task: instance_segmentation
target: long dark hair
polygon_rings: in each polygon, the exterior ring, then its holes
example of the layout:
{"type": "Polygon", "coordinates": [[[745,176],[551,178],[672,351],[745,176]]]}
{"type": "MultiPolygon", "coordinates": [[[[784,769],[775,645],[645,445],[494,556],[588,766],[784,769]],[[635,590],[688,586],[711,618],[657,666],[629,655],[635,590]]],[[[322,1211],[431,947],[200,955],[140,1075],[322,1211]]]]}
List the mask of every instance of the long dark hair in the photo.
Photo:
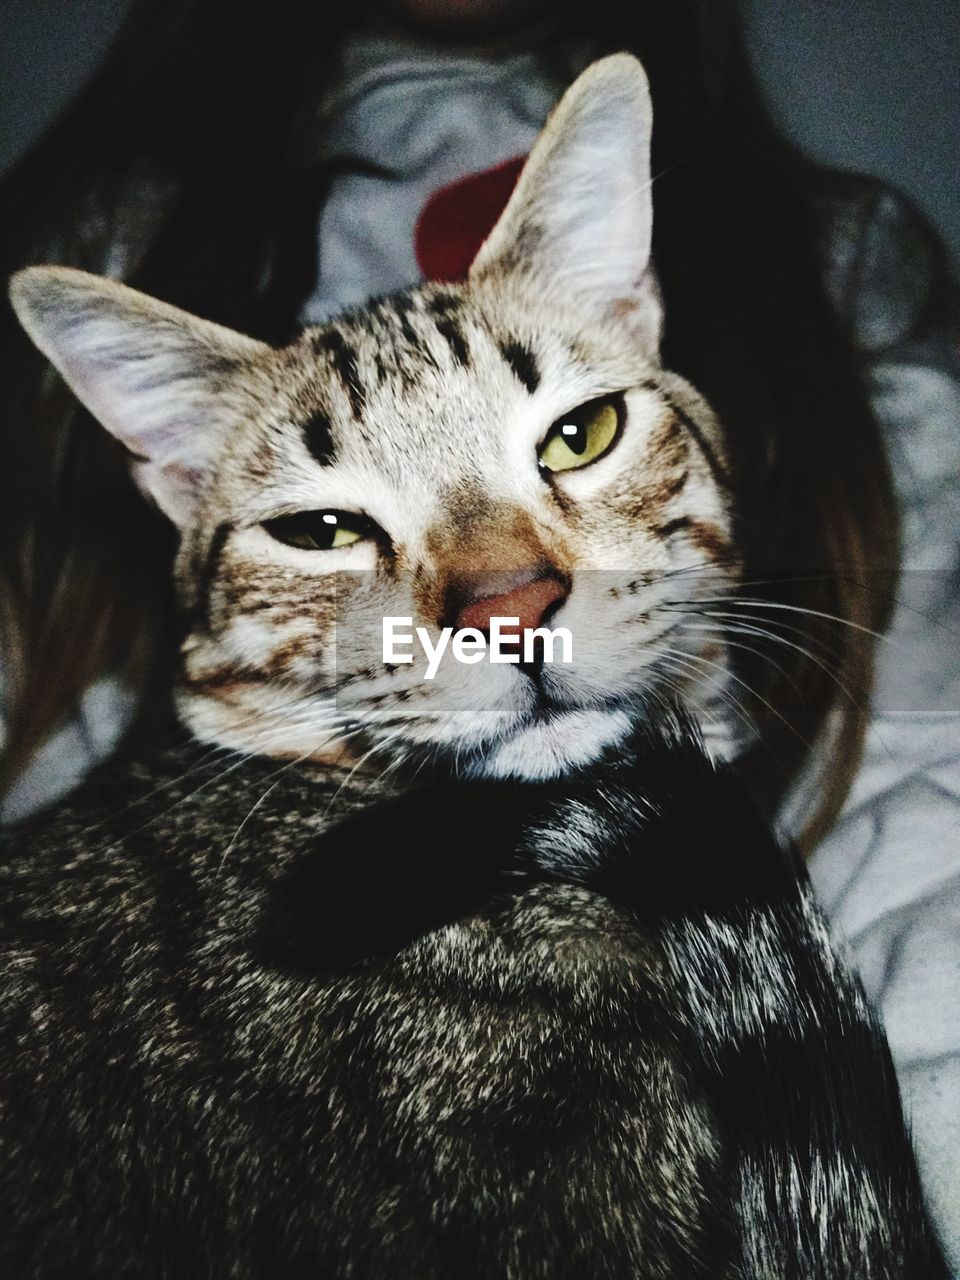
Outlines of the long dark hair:
{"type": "MultiPolygon", "coordinates": [[[[655,257],[667,304],[666,363],[692,380],[711,400],[729,430],[751,596],[804,609],[802,642],[776,659],[739,649],[742,702],[763,740],[747,764],[758,791],[772,807],[784,794],[818,745],[829,767],[807,835],[823,831],[841,802],[859,750],[873,654],[868,633],[886,624],[890,591],[870,571],[896,562],[896,516],[884,454],[846,332],[822,289],[816,195],[827,179],[778,136],[761,105],[739,38],[735,0],[653,0],[632,13],[615,0],[597,0],[587,34],[606,50],[631,49],[645,62],[655,105],[655,257]]],[[[146,228],[123,264],[123,277],[145,291],[255,336],[281,338],[292,330],[309,270],[280,281],[270,270],[293,208],[293,155],[305,103],[315,102],[328,80],[346,18],[319,4],[288,0],[268,10],[247,0],[137,0],[106,61],[87,89],[0,184],[0,265],[4,276],[29,261],[56,261],[103,271],[109,245],[130,239],[131,194],[155,181],[162,193],[140,216],[146,228]]],[[[170,648],[165,580],[171,548],[168,533],[132,492],[122,460],[46,369],[4,308],[0,328],[0,422],[5,460],[0,498],[3,653],[5,660],[6,782],[13,778],[98,674],[124,670],[139,682],[160,671],[170,648]]]]}

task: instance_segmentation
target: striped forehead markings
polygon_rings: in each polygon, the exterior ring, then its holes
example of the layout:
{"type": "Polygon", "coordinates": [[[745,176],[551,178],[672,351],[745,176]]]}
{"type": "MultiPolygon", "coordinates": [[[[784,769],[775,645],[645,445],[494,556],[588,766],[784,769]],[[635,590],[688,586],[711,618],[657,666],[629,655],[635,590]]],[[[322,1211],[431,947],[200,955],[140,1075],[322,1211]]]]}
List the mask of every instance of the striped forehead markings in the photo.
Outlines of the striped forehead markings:
{"type": "Polygon", "coordinates": [[[433,317],[437,330],[448,344],[455,361],[465,369],[470,365],[470,352],[465,333],[459,319],[461,304],[459,299],[450,294],[438,294],[428,300],[427,309],[433,317]]]}
{"type": "Polygon", "coordinates": [[[410,319],[410,315],[414,309],[414,300],[408,293],[399,293],[392,298],[393,310],[403,338],[409,348],[415,352],[419,352],[423,348],[423,343],[413,326],[410,319]]]}
{"type": "Polygon", "coordinates": [[[303,424],[302,431],[304,441],[309,452],[320,465],[328,465],[333,461],[335,452],[330,419],[324,412],[318,410],[303,424]]]}
{"type": "Polygon", "coordinates": [[[360,379],[357,353],[339,330],[331,329],[315,335],[312,340],[314,349],[318,355],[327,355],[347,394],[354,417],[360,419],[365,408],[366,394],[360,379]]]}
{"type": "Polygon", "coordinates": [[[516,377],[532,396],[540,384],[541,377],[534,354],[525,344],[515,339],[505,339],[498,342],[498,347],[504,359],[510,367],[516,377]]]}
{"type": "Polygon", "coordinates": [[[410,318],[415,314],[426,318],[438,335],[444,339],[455,362],[462,368],[469,368],[471,360],[466,335],[459,318],[461,307],[460,300],[451,294],[438,294],[424,300],[422,308],[418,306],[417,297],[409,293],[400,293],[387,300],[391,303],[409,354],[415,359],[435,367],[439,367],[427,345],[427,334],[419,335],[410,318]]]}
{"type": "MultiPolygon", "coordinates": [[[[408,388],[416,383],[419,369],[442,370],[430,333],[442,339],[454,364],[463,369],[471,368],[472,355],[467,328],[463,322],[463,300],[454,293],[440,292],[425,295],[407,290],[385,296],[341,318],[341,327],[333,327],[313,335],[311,344],[318,355],[326,356],[348,395],[353,416],[359,420],[367,409],[368,393],[360,374],[361,354],[368,354],[377,384],[382,387],[392,373],[408,388]]],[[[520,343],[508,341],[500,347],[519,380],[531,391],[538,385],[540,376],[533,355],[520,343]]],[[[319,454],[327,452],[321,437],[319,454]]]]}

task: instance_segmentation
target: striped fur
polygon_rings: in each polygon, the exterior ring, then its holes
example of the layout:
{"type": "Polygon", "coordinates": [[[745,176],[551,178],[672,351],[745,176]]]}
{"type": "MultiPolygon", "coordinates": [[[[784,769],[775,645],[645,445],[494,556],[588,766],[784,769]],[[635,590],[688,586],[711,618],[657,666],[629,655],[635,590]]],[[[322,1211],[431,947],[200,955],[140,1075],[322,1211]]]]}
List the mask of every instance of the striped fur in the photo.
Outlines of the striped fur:
{"type": "Polygon", "coordinates": [[[312,771],[166,741],[93,783],[53,819],[10,838],[0,876],[0,1193],[4,1206],[0,1274],[22,1280],[110,1277],[159,1280],[623,1280],[947,1280],[924,1208],[888,1053],[874,1018],[830,946],[800,868],[777,847],[731,777],[710,767],[694,734],[671,725],[634,734],[604,757],[553,782],[451,782],[391,793],[337,770],[312,771]]]}

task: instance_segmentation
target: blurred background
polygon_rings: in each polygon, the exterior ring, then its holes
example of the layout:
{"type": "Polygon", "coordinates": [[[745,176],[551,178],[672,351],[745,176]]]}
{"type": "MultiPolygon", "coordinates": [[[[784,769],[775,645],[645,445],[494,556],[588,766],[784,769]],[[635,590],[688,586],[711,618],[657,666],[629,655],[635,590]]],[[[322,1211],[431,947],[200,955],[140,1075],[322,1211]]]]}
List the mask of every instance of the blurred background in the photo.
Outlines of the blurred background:
{"type": "MultiPolygon", "coordinates": [[[[960,261],[960,0],[745,0],[741,0],[747,42],[773,114],[787,134],[817,161],[887,179],[908,193],[940,231],[956,268],[960,261]]],[[[0,171],[11,163],[93,70],[127,7],[128,0],[4,0],[0,6],[0,171]]]]}

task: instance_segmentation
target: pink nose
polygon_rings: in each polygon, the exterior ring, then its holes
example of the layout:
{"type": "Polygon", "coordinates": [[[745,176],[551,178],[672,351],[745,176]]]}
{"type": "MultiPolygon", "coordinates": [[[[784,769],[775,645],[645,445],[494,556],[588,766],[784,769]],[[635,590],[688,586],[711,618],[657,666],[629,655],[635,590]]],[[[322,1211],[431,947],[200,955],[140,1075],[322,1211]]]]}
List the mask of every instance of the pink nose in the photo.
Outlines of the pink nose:
{"type": "MultiPolygon", "coordinates": [[[[522,581],[504,592],[502,588],[495,594],[484,594],[484,578],[479,578],[473,585],[470,593],[472,597],[456,614],[455,625],[457,629],[472,628],[485,632],[489,631],[491,617],[517,617],[518,625],[501,628],[504,635],[517,634],[540,626],[546,613],[552,606],[566,598],[569,589],[555,576],[539,576],[527,581],[522,581]]],[[[502,583],[503,575],[490,575],[486,582],[489,589],[496,590],[500,583],[495,584],[498,577],[502,583]]],[[[520,575],[509,575],[515,579],[520,575]]]]}

